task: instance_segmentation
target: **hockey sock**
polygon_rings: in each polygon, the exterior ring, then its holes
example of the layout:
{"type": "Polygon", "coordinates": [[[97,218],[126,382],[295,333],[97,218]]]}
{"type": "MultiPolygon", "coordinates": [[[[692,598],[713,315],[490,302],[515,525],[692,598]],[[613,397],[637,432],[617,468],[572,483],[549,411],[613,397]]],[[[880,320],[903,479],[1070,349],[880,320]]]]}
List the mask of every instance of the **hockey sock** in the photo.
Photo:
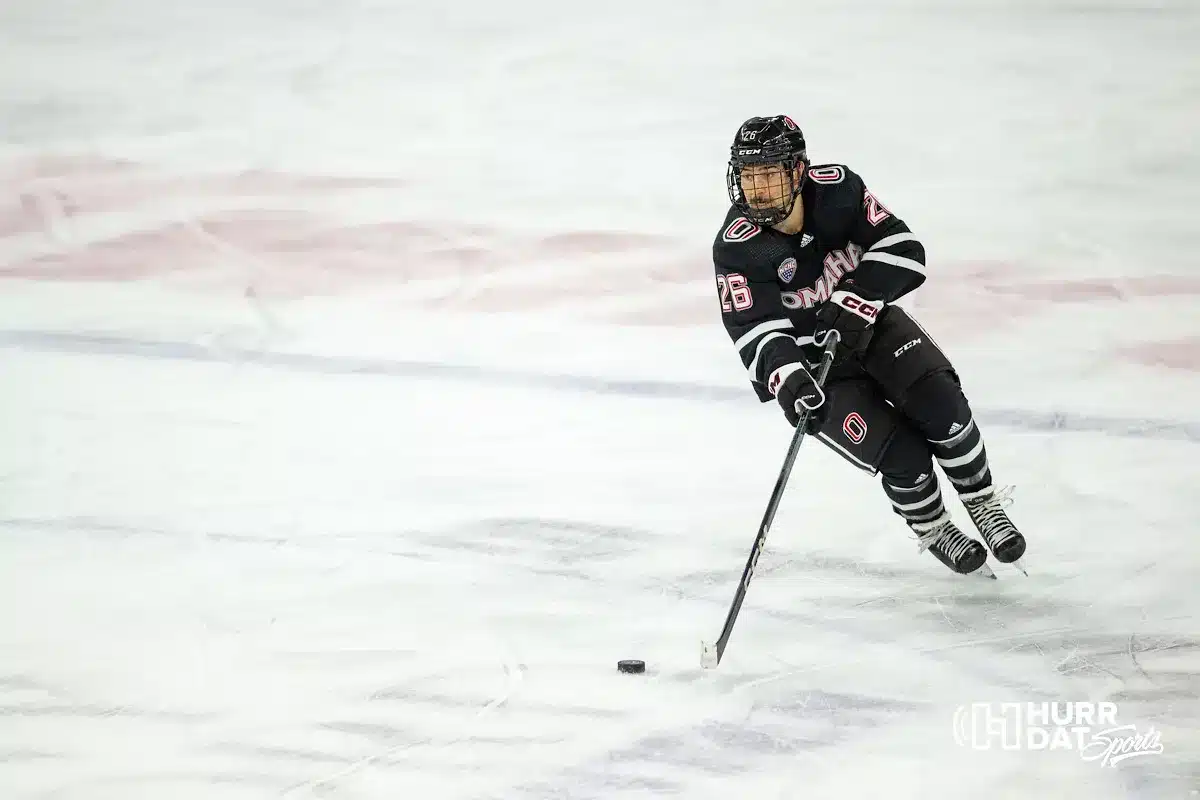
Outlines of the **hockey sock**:
{"type": "Polygon", "coordinates": [[[908,522],[913,523],[930,522],[944,512],[943,500],[936,475],[931,472],[914,486],[896,485],[885,477],[882,482],[883,490],[891,502],[895,511],[908,522]]]}
{"type": "Polygon", "coordinates": [[[958,493],[977,492],[992,486],[992,479],[985,446],[980,431],[975,423],[968,403],[956,380],[947,372],[940,372],[926,377],[913,387],[905,403],[904,412],[928,439],[934,455],[958,493]]]}
{"type": "Polygon", "coordinates": [[[992,485],[992,479],[985,446],[981,435],[973,419],[969,419],[967,423],[949,439],[931,442],[935,457],[958,492],[963,493],[977,492],[992,485]]]}

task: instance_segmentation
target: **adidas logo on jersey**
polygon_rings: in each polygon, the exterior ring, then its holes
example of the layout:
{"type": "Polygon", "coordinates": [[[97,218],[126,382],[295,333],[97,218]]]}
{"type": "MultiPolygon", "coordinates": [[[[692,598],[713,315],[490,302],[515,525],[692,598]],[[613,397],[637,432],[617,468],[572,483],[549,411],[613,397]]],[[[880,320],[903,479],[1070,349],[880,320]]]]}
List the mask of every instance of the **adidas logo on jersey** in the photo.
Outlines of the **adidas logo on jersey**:
{"type": "Polygon", "coordinates": [[[952,436],[964,428],[959,422],[954,422],[947,433],[952,436]]]}
{"type": "Polygon", "coordinates": [[[801,238],[800,245],[802,247],[809,245],[813,241],[814,237],[808,233],[804,233],[801,238]]]}

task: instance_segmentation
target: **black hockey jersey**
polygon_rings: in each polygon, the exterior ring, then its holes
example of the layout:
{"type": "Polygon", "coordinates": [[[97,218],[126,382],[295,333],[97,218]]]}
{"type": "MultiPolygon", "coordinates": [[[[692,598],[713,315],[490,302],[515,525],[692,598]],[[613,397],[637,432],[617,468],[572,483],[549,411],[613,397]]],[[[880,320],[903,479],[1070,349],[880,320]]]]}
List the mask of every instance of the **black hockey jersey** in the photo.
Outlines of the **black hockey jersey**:
{"type": "Polygon", "coordinates": [[[873,196],[858,175],[842,164],[811,166],[800,195],[805,210],[802,231],[791,235],[751,223],[733,206],[714,242],[713,254],[722,319],[762,402],[772,399],[765,385],[770,374],[783,365],[801,360],[814,364],[821,356],[813,342],[818,305],[828,300],[841,278],[852,271],[857,284],[882,295],[888,304],[919,287],[925,280],[925,250],[908,226],[873,196]]]}

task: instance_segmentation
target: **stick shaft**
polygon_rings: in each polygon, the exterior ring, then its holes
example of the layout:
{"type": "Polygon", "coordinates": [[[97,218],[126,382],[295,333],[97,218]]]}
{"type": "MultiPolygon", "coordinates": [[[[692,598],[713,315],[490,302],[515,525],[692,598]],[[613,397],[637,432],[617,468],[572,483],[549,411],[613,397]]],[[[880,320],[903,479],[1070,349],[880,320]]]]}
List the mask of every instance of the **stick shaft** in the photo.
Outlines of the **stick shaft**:
{"type": "MultiPolygon", "coordinates": [[[[809,414],[807,410],[800,418],[764,514],[720,635],[715,644],[715,657],[718,664],[723,656],[744,601],[758,561],[763,549],[778,506],[789,478],[800,447],[805,437],[809,414]]],[[[823,386],[833,361],[838,339],[835,334],[827,338],[817,382],[823,386]]]]}

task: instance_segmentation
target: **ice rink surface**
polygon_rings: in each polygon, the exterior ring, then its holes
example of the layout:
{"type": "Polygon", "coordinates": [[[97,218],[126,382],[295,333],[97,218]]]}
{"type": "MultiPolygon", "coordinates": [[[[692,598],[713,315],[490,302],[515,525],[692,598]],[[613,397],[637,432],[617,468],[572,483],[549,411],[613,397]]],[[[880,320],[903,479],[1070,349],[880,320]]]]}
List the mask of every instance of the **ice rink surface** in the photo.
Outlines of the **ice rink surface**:
{"type": "Polygon", "coordinates": [[[1200,791],[1200,409],[1200,269],[1196,268],[1200,9],[1194,2],[983,1],[494,3],[37,1],[0,7],[0,798],[7,800],[802,798],[1192,798],[1200,791]],[[927,245],[929,282],[904,302],[956,360],[984,433],[998,481],[1017,485],[1012,515],[1029,540],[1029,578],[997,565],[998,582],[956,577],[917,547],[873,480],[806,441],[723,664],[700,670],[699,642],[717,635],[791,435],[775,404],[758,405],[721,323],[708,252],[726,209],[723,162],[743,118],[779,112],[799,120],[815,161],[848,163],[927,245]],[[1073,751],[975,750],[956,737],[956,708],[1003,701],[1114,701],[1120,723],[1160,732],[1163,751],[1103,767],[1073,751]],[[619,658],[646,659],[646,675],[618,675],[619,658]]]}

